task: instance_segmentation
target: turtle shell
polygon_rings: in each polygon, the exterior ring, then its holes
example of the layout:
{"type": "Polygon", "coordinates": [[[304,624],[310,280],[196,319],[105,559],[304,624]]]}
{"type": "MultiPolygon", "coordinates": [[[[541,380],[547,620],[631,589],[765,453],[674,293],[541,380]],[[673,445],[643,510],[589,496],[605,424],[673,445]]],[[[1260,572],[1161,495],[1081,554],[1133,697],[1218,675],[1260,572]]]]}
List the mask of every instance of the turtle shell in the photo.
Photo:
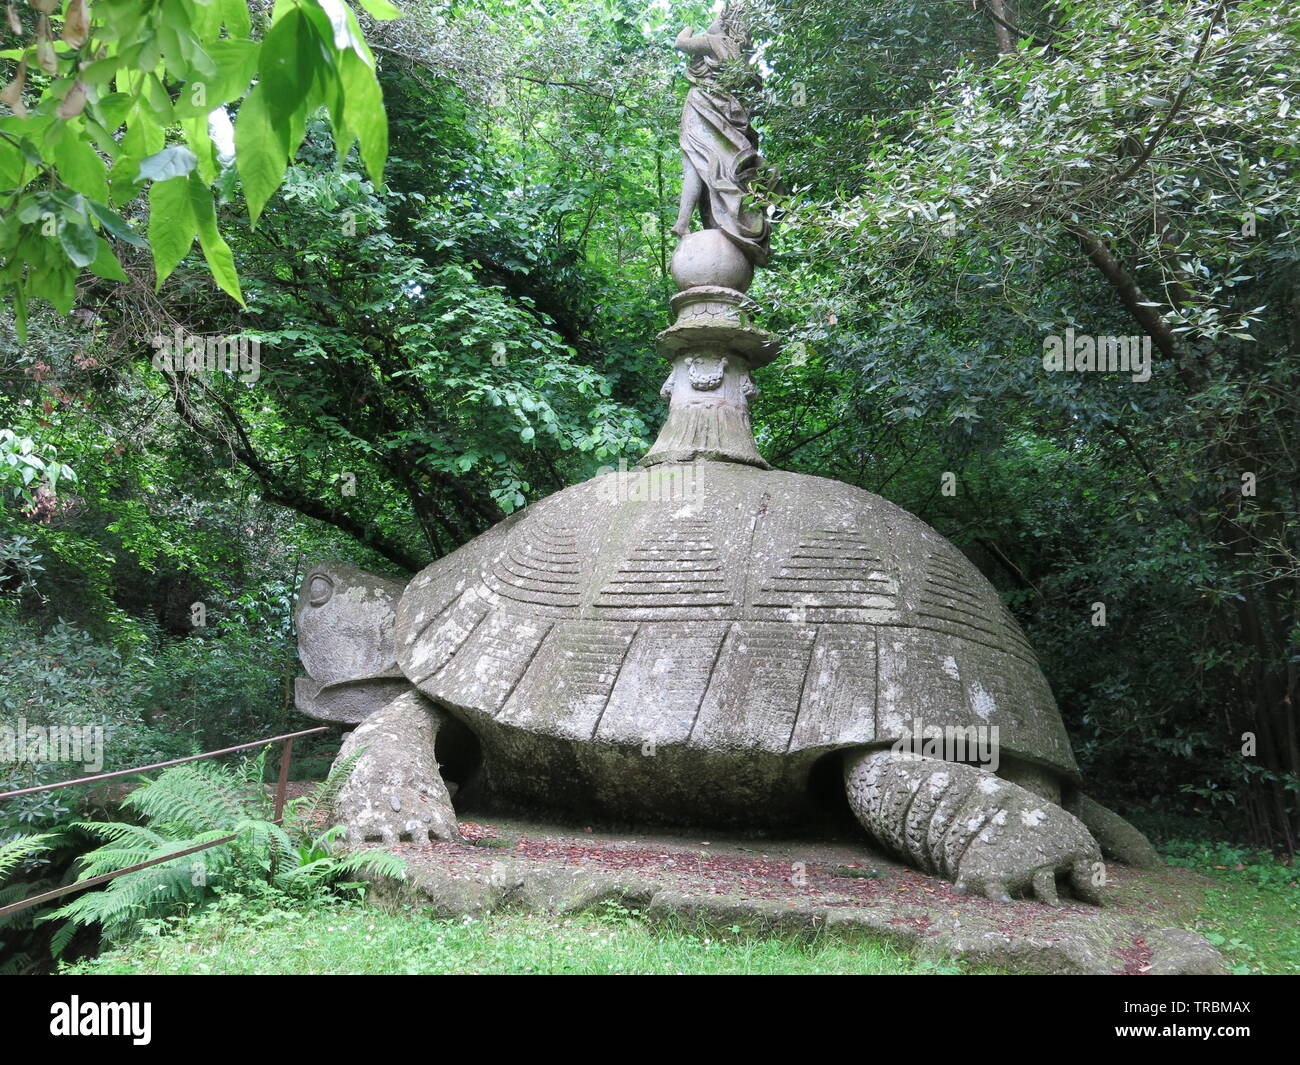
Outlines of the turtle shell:
{"type": "Polygon", "coordinates": [[[1075,779],[1078,771],[1056,704],[1031,648],[993,587],[953,545],[914,516],[874,494],[828,479],[726,463],[703,462],[601,475],[534,504],[422,571],[408,586],[397,611],[395,638],[400,669],[424,692],[525,763],[535,751],[590,748],[710,754],[710,772],[748,760],[796,759],[805,766],[825,752],[852,746],[889,744],[923,727],[997,726],[1001,750],[1075,779]]]}

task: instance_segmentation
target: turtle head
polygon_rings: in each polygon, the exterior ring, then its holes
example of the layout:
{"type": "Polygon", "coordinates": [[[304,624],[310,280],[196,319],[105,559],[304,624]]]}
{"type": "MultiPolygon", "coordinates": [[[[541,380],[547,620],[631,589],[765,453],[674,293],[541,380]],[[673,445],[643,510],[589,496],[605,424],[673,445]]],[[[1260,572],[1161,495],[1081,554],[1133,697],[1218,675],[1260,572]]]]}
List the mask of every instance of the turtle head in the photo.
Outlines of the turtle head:
{"type": "Polygon", "coordinates": [[[403,582],[371,574],[345,563],[332,560],[314,566],[306,575],[299,593],[295,615],[299,656],[307,676],[296,679],[296,703],[298,710],[321,720],[344,723],[358,723],[411,687],[396,662],[393,634],[395,609],[405,587],[403,582]]]}

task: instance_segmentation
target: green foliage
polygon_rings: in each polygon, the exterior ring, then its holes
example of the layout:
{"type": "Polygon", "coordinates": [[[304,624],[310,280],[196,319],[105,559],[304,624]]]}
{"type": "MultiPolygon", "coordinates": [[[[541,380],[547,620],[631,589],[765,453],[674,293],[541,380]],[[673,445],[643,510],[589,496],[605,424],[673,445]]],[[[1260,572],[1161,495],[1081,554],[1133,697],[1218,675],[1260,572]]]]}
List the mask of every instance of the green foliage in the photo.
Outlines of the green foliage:
{"type": "MultiPolygon", "coordinates": [[[[420,132],[431,104],[452,110],[447,86],[414,98],[412,85],[400,82],[393,96],[395,187],[381,191],[356,171],[336,171],[314,126],[271,212],[254,234],[239,238],[239,253],[259,280],[247,286],[250,311],[259,316],[260,376],[254,388],[232,379],[195,381],[164,375],[189,412],[187,423],[219,450],[231,437],[243,441],[238,454],[264,494],[344,529],[402,569],[414,569],[539,495],[646,446],[645,420],[616,397],[610,375],[595,368],[563,285],[584,283],[577,268],[553,276],[547,265],[567,253],[535,237],[532,249],[512,237],[544,222],[529,199],[511,201],[506,190],[522,176],[517,170],[485,167],[482,194],[500,202],[501,212],[465,202],[470,190],[406,189],[403,159],[417,156],[426,175],[429,164],[464,165],[447,146],[420,132]],[[511,236],[488,236],[494,226],[511,236]]],[[[205,331],[222,333],[234,327],[215,317],[205,331]]]]}
{"type": "Polygon", "coordinates": [[[39,505],[35,492],[42,482],[51,491],[56,490],[59,480],[75,481],[75,474],[71,468],[57,460],[53,451],[47,450],[45,454],[39,453],[32,438],[18,436],[12,429],[4,428],[0,430],[0,483],[13,498],[21,499],[33,507],[39,505]]]}
{"type": "Polygon", "coordinates": [[[1207,893],[1206,904],[1197,921],[1197,929],[1230,959],[1237,974],[1300,974],[1300,879],[1293,863],[1280,861],[1274,855],[1226,843],[1179,839],[1164,846],[1170,864],[1200,870],[1219,885],[1207,893]]]}
{"type": "MultiPolygon", "coordinates": [[[[28,300],[41,297],[65,314],[73,307],[79,275],[86,269],[109,281],[127,281],[119,251],[128,246],[150,249],[159,287],[197,240],[213,279],[236,302],[244,303],[232,252],[218,226],[212,185],[229,186],[228,176],[236,167],[254,225],[302,140],[307,118],[324,109],[341,160],[356,143],[363,164],[376,184],[381,178],[387,151],[387,128],[374,60],[351,8],[341,0],[280,0],[270,9],[241,0],[97,0],[70,0],[51,26],[54,3],[40,5],[34,27],[23,23],[10,5],[8,31],[20,44],[0,54],[17,65],[0,98],[12,114],[0,120],[0,285],[15,301],[17,328],[24,335],[28,300]],[[148,188],[148,242],[121,211],[148,188]],[[230,108],[239,110],[232,138],[230,108]]],[[[392,5],[371,3],[366,9],[374,18],[394,18],[392,5]]]]}
{"type": "MultiPolygon", "coordinates": [[[[1233,834],[1287,847],[1295,842],[1297,768],[1286,741],[1300,651],[1296,336],[1295,13],[1277,0],[1157,7],[1127,0],[1099,7],[1066,0],[1015,11],[1020,34],[1004,52],[984,6],[755,0],[766,87],[755,111],[764,151],[786,175],[771,263],[752,292],[788,354],[760,375],[754,428],[774,464],[878,490],[948,533],[997,584],[1037,647],[1093,791],[1168,822],[1192,812],[1233,834]],[[1159,343],[1152,381],[1043,372],[1042,339],[1069,326],[1090,334],[1151,334],[1159,343]],[[1113,256],[1106,272],[1080,242],[1090,234],[1113,256]],[[1258,494],[1241,495],[1245,471],[1258,474],[1258,494]],[[1242,756],[1243,733],[1260,739],[1257,756],[1242,756]],[[1089,623],[1100,599],[1109,624],[1089,623]]],[[[86,217],[129,275],[125,284],[83,276],[74,318],[33,307],[27,343],[0,328],[0,480],[0,590],[19,627],[46,634],[60,617],[118,655],[142,689],[119,714],[190,748],[244,740],[287,723],[293,589],[306,561],[336,553],[367,567],[406,573],[464,542],[514,509],[643,450],[662,415],[662,366],[650,340],[665,323],[679,159],[675,130],[684,85],[671,43],[681,25],[702,25],[708,4],[625,0],[417,3],[397,22],[359,21],[379,56],[389,155],[382,184],[362,150],[345,152],[316,57],[290,47],[324,28],[309,5],[290,3],[202,45],[219,67],[236,137],[261,149],[224,160],[177,79],[165,83],[176,122],[154,137],[149,78],[91,102],[120,110],[118,150],[135,162],[108,169],[106,201],[76,134],[93,108],[63,122],[41,193],[77,174],[73,191],[121,214],[86,217]],[[174,330],[260,341],[260,379],[155,368],[150,338],[174,330]],[[198,187],[216,190],[217,215],[247,308],[213,296],[208,268],[186,255],[205,215],[198,187]],[[151,183],[163,268],[176,264],[164,287],[129,242],[146,229],[142,190],[151,183]],[[21,454],[76,470],[77,481],[37,471],[21,454]],[[224,223],[242,210],[258,216],[254,231],[224,223]],[[193,602],[207,605],[207,629],[189,622],[193,602]]],[[[75,226],[42,238],[67,264],[91,251],[75,226]]]]}
{"type": "MultiPolygon", "coordinates": [[[[46,855],[55,848],[56,833],[42,833],[35,835],[17,836],[7,839],[0,838],[0,907],[14,903],[54,886],[52,879],[33,873],[43,867],[46,855]]],[[[24,973],[33,961],[32,949],[34,937],[30,931],[33,920],[39,916],[40,910],[35,907],[0,916],[0,944],[4,949],[0,954],[0,976],[24,973]]]]}
{"type": "Polygon", "coordinates": [[[21,836],[0,842],[0,884],[2,884],[20,864],[32,857],[48,850],[53,836],[49,832],[35,835],[21,836]]]}
{"type": "Polygon", "coordinates": [[[285,731],[297,727],[297,719],[289,720],[284,678],[297,671],[296,652],[292,642],[263,628],[228,624],[208,635],[162,642],[143,679],[143,705],[155,727],[190,738],[198,749],[209,750],[285,731]]]}
{"type": "MultiPolygon", "coordinates": [[[[0,624],[0,721],[9,729],[23,733],[60,727],[79,730],[82,736],[90,730],[102,730],[102,744],[97,737],[80,751],[83,757],[102,756],[102,765],[52,760],[57,751],[24,750],[23,761],[0,761],[0,790],[19,789],[139,764],[135,759],[152,760],[162,752],[177,752],[177,742],[147,728],[139,712],[144,688],[141,670],[118,652],[61,620],[44,634],[12,621],[0,624]]],[[[60,824],[69,812],[73,798],[68,792],[52,791],[5,802],[0,818],[0,830],[44,828],[60,824]]]]}
{"type": "MultiPolygon", "coordinates": [[[[143,923],[206,904],[217,897],[270,889],[290,897],[315,897],[362,871],[397,877],[404,875],[404,863],[397,856],[378,850],[339,851],[339,828],[322,829],[310,819],[339,787],[337,780],[316,786],[313,793],[287,803],[280,823],[272,820],[271,799],[262,784],[264,754],[233,768],[200,761],[170,768],[130,793],[123,802],[144,823],[94,822],[79,826],[107,841],[84,857],[79,881],[161,858],[233,836],[229,841],[112,879],[104,888],[81,895],[45,919],[68,921],[68,929],[97,923],[108,938],[118,942],[136,933],[143,923]]],[[[337,771],[345,777],[352,767],[344,765],[337,771]]]]}

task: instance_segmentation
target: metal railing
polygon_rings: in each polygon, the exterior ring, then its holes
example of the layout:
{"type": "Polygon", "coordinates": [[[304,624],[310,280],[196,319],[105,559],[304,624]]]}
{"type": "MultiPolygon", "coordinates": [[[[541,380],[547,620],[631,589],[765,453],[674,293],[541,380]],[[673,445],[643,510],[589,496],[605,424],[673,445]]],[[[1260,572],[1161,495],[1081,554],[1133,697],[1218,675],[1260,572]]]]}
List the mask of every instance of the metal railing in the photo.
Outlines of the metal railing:
{"type": "MultiPolygon", "coordinates": [[[[37,786],[0,793],[0,800],[81,785],[92,784],[208,758],[216,757],[280,742],[284,742],[274,803],[273,823],[279,824],[282,819],[294,742],[297,738],[329,731],[328,727],[321,726],[217,750],[137,767],[51,784],[37,786]]],[[[138,871],[233,841],[238,836],[231,834],[215,840],[121,869],[67,885],[0,907],[0,917],[47,901],[94,887],[126,874],[138,871]]]]}

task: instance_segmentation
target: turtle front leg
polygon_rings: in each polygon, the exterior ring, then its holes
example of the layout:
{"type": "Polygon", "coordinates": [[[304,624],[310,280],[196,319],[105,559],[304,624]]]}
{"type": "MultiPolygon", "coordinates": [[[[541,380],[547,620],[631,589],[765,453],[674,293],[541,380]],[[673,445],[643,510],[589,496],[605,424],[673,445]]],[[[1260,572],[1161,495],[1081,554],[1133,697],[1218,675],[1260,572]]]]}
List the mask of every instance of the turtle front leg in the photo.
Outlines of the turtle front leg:
{"type": "Polygon", "coordinates": [[[353,767],[335,802],[333,811],[335,822],[344,826],[349,843],[380,841],[390,844],[403,840],[418,841],[426,839],[457,840],[461,839],[454,810],[434,752],[437,733],[447,714],[415,690],[409,690],[366,718],[345,740],[334,764],[336,769],[355,756],[353,767]]]}
{"type": "Polygon", "coordinates": [[[1078,898],[1100,904],[1097,874],[1102,868],[1100,851],[1089,832],[1077,818],[1025,788],[973,766],[887,750],[848,753],[843,774],[849,804],[858,820],[877,841],[915,866],[954,882],[959,891],[979,893],[997,901],[1010,901],[1012,894],[1032,895],[1049,904],[1058,904],[1056,876],[1063,873],[1078,898]]]}

